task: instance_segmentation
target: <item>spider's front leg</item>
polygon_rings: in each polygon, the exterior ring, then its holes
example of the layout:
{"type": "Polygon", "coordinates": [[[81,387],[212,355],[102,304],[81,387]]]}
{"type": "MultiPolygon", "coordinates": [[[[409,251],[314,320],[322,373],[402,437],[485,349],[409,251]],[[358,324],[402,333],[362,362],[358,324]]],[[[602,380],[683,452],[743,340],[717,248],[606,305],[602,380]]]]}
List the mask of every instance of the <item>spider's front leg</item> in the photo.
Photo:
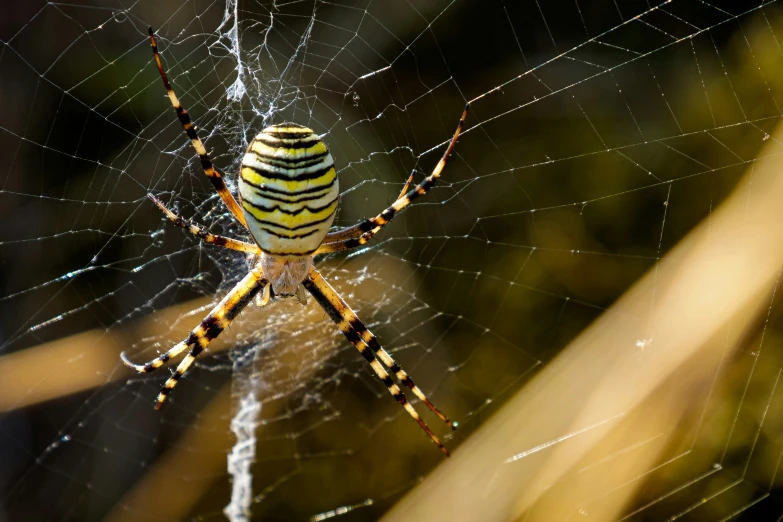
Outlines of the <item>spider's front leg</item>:
{"type": "Polygon", "coordinates": [[[187,356],[180,362],[175,371],[163,386],[157,398],[155,409],[160,409],[166,399],[183,375],[190,367],[196,358],[231,322],[253,299],[263,287],[267,296],[269,283],[264,279],[261,267],[257,265],[247,274],[183,341],[155,359],[141,365],[129,361],[123,351],[121,355],[123,363],[141,373],[147,373],[161,367],[172,358],[185,351],[188,347],[192,346],[187,356]]]}
{"type": "Polygon", "coordinates": [[[433,405],[407,374],[391,357],[348,305],[313,266],[303,284],[332,319],[348,340],[355,346],[387,388],[394,398],[419,425],[446,456],[450,456],[449,452],[408,401],[404,394],[377,360],[381,360],[399,380],[403,383],[442,420],[454,430],[458,425],[452,422],[433,405]]]}

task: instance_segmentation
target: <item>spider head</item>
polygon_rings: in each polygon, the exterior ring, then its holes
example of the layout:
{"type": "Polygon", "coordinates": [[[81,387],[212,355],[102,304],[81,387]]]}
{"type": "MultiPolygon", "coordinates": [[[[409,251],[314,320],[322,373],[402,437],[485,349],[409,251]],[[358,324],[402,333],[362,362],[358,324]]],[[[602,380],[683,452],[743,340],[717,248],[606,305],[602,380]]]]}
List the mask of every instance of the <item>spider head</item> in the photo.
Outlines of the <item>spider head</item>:
{"type": "Polygon", "coordinates": [[[310,269],[313,265],[313,261],[312,256],[308,255],[304,256],[294,256],[280,257],[262,253],[260,262],[263,272],[264,278],[270,282],[273,295],[279,297],[288,297],[298,295],[298,289],[300,285],[306,278],[310,269]]]}

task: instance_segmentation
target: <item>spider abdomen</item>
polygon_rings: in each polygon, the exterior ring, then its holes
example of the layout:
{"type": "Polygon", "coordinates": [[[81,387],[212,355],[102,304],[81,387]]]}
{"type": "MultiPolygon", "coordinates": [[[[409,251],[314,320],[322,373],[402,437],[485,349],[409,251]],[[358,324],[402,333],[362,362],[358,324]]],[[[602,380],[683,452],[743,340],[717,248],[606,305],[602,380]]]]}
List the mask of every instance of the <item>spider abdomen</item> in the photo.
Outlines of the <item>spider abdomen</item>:
{"type": "Polygon", "coordinates": [[[326,145],[311,129],[292,123],[269,126],[258,134],[251,143],[242,161],[239,183],[242,207],[250,232],[263,251],[273,256],[298,256],[309,255],[319,247],[330,228],[337,208],[339,188],[333,159],[326,145]]]}

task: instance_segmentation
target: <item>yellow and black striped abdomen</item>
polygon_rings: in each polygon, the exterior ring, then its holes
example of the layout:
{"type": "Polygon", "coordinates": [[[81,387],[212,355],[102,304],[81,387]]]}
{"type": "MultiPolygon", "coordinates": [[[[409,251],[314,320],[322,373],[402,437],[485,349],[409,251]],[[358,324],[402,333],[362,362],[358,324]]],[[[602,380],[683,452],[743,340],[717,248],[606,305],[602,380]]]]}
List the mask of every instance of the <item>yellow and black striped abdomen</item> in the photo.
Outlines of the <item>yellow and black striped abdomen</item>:
{"type": "Polygon", "coordinates": [[[269,126],[258,134],[251,143],[242,161],[239,185],[242,207],[251,233],[263,251],[274,256],[299,256],[311,254],[319,247],[333,221],[337,206],[339,190],[333,159],[327,147],[311,129],[292,123],[269,126]]]}

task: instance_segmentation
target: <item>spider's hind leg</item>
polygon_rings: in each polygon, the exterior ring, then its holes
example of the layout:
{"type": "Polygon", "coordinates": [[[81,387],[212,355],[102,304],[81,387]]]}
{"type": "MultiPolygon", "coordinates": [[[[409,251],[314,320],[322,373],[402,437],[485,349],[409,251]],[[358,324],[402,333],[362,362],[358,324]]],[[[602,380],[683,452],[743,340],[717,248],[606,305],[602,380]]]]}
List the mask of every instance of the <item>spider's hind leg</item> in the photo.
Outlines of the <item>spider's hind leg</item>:
{"type": "Polygon", "coordinates": [[[392,205],[376,216],[352,226],[327,234],[323,243],[314,255],[330,253],[358,247],[366,243],[384,226],[390,222],[400,212],[410,205],[414,200],[423,195],[432,187],[440,176],[446,164],[456,145],[457,140],[462,130],[470,106],[469,102],[464,108],[457,127],[447,148],[440,160],[430,175],[410,191],[408,189],[412,182],[413,174],[412,172],[398,198],[392,205]]]}
{"type": "Polygon", "coordinates": [[[198,136],[197,131],[198,127],[192,121],[186,109],[182,106],[171,85],[166,75],[158,49],[157,42],[152,27],[148,27],[148,32],[155,62],[171,103],[184,130],[199,157],[204,172],[230,212],[238,222],[247,228],[247,223],[242,209],[228,189],[220,172],[214,167],[203,143],[198,136]]]}

